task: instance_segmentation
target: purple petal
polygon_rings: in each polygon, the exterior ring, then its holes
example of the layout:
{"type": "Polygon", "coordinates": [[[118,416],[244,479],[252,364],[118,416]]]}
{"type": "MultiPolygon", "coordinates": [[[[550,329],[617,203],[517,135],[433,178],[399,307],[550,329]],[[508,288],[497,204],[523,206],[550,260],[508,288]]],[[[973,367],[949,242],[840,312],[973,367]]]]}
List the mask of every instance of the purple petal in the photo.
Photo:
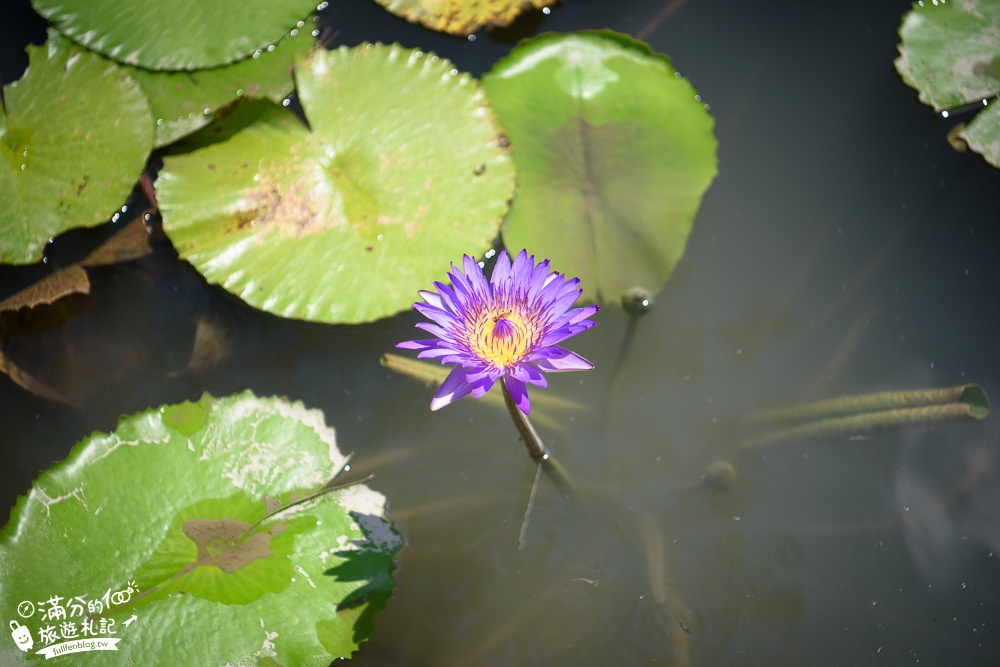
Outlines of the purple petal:
{"type": "Polygon", "coordinates": [[[486,378],[481,380],[474,385],[471,392],[474,398],[480,398],[488,392],[493,386],[498,378],[486,378]]]}
{"type": "MultiPolygon", "coordinates": [[[[539,297],[540,300],[549,303],[559,300],[566,295],[572,294],[576,295],[574,299],[583,291],[578,288],[579,279],[567,280],[560,274],[549,274],[553,278],[547,282],[539,297]]],[[[560,309],[565,310],[566,308],[560,309]]]]}
{"type": "Polygon", "coordinates": [[[539,346],[543,348],[555,345],[569,338],[577,335],[593,327],[596,323],[589,320],[577,324],[569,325],[565,325],[547,332],[543,337],[539,346]]]}
{"type": "MultiPolygon", "coordinates": [[[[479,361],[469,353],[464,351],[458,351],[446,356],[442,356],[440,359],[442,365],[448,365],[455,364],[463,366],[467,369],[479,361]]],[[[418,358],[422,356],[419,353],[418,358]]]]}
{"type": "Polygon", "coordinates": [[[493,272],[491,276],[490,283],[495,288],[500,285],[505,285],[510,275],[511,269],[511,263],[507,255],[505,250],[500,252],[494,265],[493,272]]]}
{"type": "Polygon", "coordinates": [[[531,303],[543,303],[540,295],[546,286],[551,280],[552,274],[547,271],[547,265],[544,263],[539,265],[538,269],[532,276],[530,281],[527,286],[526,299],[531,303]]]}
{"type": "MultiPolygon", "coordinates": [[[[418,290],[418,295],[427,303],[438,308],[444,309],[445,307],[442,302],[441,296],[436,292],[429,290],[418,290]]],[[[414,304],[415,307],[418,304],[414,304]]]]}
{"type": "Polygon", "coordinates": [[[439,339],[415,339],[417,340],[404,341],[396,344],[395,347],[400,349],[421,350],[428,350],[448,347],[449,343],[446,342],[439,339]]]}
{"type": "Polygon", "coordinates": [[[547,387],[547,380],[537,367],[528,364],[518,364],[509,369],[509,373],[516,379],[522,382],[534,384],[541,387],[547,387]]]}
{"type": "Polygon", "coordinates": [[[450,340],[453,338],[447,331],[447,330],[435,324],[428,322],[417,322],[414,326],[427,332],[444,340],[450,340]]]}
{"type": "Polygon", "coordinates": [[[482,298],[489,294],[489,287],[485,277],[481,268],[474,258],[466,255],[463,258],[463,264],[466,275],[473,292],[477,297],[482,298]]]}
{"type": "Polygon", "coordinates": [[[567,311],[580,296],[583,290],[575,289],[571,289],[565,292],[557,294],[549,303],[546,308],[553,313],[561,315],[567,311]]]}
{"type": "Polygon", "coordinates": [[[553,372],[579,370],[588,370],[593,368],[593,364],[575,353],[564,348],[558,347],[552,347],[544,350],[544,356],[541,351],[530,356],[528,361],[541,371],[548,372],[553,372]]]}
{"type": "Polygon", "coordinates": [[[505,375],[503,379],[504,383],[514,402],[521,411],[525,414],[530,414],[530,403],[528,398],[526,385],[522,382],[509,375],[505,375]]]}
{"type": "Polygon", "coordinates": [[[600,310],[599,305],[596,304],[570,311],[567,314],[572,316],[568,323],[574,324],[595,314],[600,310]]]}
{"type": "Polygon", "coordinates": [[[513,261],[511,272],[511,280],[513,285],[518,286],[526,285],[530,279],[534,268],[533,261],[533,257],[529,260],[526,250],[521,250],[517,255],[513,261]]]}
{"type": "Polygon", "coordinates": [[[548,323],[547,328],[550,331],[555,331],[562,328],[579,326],[582,324],[587,326],[579,331],[585,330],[594,324],[594,322],[586,320],[600,309],[595,305],[582,308],[574,309],[568,311],[562,314],[548,323]]]}
{"type": "Polygon", "coordinates": [[[443,307],[459,316],[463,311],[464,302],[459,298],[451,287],[439,282],[433,283],[438,290],[443,307]]]}
{"type": "Polygon", "coordinates": [[[462,308],[467,301],[474,297],[473,289],[467,277],[461,272],[457,270],[453,273],[450,273],[449,275],[453,288],[454,301],[458,308],[462,308]]]}
{"type": "Polygon", "coordinates": [[[426,358],[435,359],[441,359],[442,364],[456,363],[450,360],[456,356],[461,354],[457,351],[444,346],[439,346],[441,347],[425,349],[419,352],[417,356],[422,359],[426,358]]]}
{"type": "Polygon", "coordinates": [[[426,303],[416,303],[412,305],[417,311],[438,324],[444,327],[451,325],[457,324],[455,315],[437,307],[426,303]]]}
{"type": "Polygon", "coordinates": [[[435,411],[461,398],[470,393],[473,389],[474,385],[466,380],[466,370],[459,366],[455,366],[444,381],[431,403],[430,410],[435,411]]]}
{"type": "Polygon", "coordinates": [[[477,382],[485,378],[489,378],[491,384],[503,375],[503,371],[494,369],[484,365],[477,358],[474,366],[466,366],[468,372],[467,379],[471,382],[477,382]]]}

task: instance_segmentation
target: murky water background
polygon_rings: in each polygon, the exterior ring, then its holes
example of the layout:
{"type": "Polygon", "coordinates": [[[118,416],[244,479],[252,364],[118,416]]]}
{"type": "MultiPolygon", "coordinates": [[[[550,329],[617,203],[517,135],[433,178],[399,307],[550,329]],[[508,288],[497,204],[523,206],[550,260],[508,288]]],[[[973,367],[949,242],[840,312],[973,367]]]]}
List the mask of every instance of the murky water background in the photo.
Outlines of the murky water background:
{"type": "MultiPolygon", "coordinates": [[[[9,507],[35,476],[93,430],[113,429],[118,415],[160,404],[243,389],[286,395],[324,410],[344,449],[357,452],[353,468],[390,499],[390,516],[407,541],[397,560],[397,591],[355,661],[361,665],[860,664],[991,664],[1000,660],[1000,458],[996,415],[984,421],[822,439],[751,452],[739,452],[739,442],[754,433],[740,418],[750,410],[844,394],[978,382],[999,397],[1000,218],[996,208],[1000,174],[975,155],[956,154],[944,140],[951,123],[934,117],[892,69],[899,22],[910,3],[827,2],[739,3],[708,1],[571,2],[521,23],[522,30],[557,31],[604,27],[645,36],[656,50],[666,53],[711,106],[720,147],[719,175],[704,200],[685,258],[622,354],[630,320],[619,308],[607,307],[572,347],[598,365],[596,371],[555,376],[544,393],[575,402],[578,409],[539,409],[536,424],[550,449],[584,490],[577,498],[542,478],[525,534],[521,534],[534,469],[504,411],[468,398],[435,414],[427,409],[434,390],[380,368],[379,356],[413,332],[414,315],[405,315],[367,327],[329,327],[286,321],[251,311],[213,288],[164,250],[146,261],[94,273],[95,298],[77,301],[70,325],[17,339],[74,407],[37,398],[0,376],[4,499],[9,507]],[[213,370],[169,378],[187,364],[198,318],[208,318],[225,331],[226,358],[213,370]],[[730,461],[739,475],[729,489],[709,489],[701,480],[709,464],[730,461]]],[[[518,31],[466,40],[440,37],[385,15],[373,2],[347,0],[323,12],[337,45],[377,39],[433,50],[478,75],[510,49],[518,31]]],[[[100,231],[70,235],[56,251],[69,256],[100,231]]],[[[3,269],[0,290],[12,291],[24,272],[3,269]]]]}

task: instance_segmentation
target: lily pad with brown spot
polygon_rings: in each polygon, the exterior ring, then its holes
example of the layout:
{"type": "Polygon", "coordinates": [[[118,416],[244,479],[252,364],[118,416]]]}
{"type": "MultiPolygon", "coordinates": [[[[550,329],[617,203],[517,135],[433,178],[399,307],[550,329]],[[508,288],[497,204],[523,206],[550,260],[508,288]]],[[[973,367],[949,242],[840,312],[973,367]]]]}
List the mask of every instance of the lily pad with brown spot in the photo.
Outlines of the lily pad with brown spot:
{"type": "Polygon", "coordinates": [[[156,185],[165,231],[182,257],[204,275],[252,305],[281,316],[333,323],[358,323],[379,319],[411,307],[417,291],[440,277],[441,268],[464,254],[485,253],[495,238],[514,189],[514,171],[504,135],[481,89],[469,75],[458,73],[446,59],[397,46],[365,45],[352,49],[316,50],[296,63],[296,83],[309,128],[290,112],[271,104],[251,101],[237,106],[230,115],[186,140],[190,153],[166,157],[156,185]]]}
{"type": "MultiPolygon", "coordinates": [[[[371,630],[371,615],[384,605],[392,589],[392,558],[401,541],[383,517],[385,498],[360,484],[316,495],[346,462],[320,412],[282,399],[243,394],[170,405],[122,418],[113,433],[95,433],[77,446],[66,460],[43,473],[14,509],[10,522],[0,533],[0,612],[25,624],[40,639],[44,618],[16,616],[21,601],[62,597],[65,606],[78,597],[93,626],[114,628],[117,642],[115,659],[123,664],[164,665],[273,663],[321,667],[349,655],[371,630]],[[337,613],[340,602],[355,603],[361,593],[366,599],[349,614],[337,613]]],[[[39,656],[19,651],[13,641],[0,643],[0,664],[26,664],[39,656]]],[[[74,665],[105,665],[108,655],[97,651],[74,654],[74,665]]]]}

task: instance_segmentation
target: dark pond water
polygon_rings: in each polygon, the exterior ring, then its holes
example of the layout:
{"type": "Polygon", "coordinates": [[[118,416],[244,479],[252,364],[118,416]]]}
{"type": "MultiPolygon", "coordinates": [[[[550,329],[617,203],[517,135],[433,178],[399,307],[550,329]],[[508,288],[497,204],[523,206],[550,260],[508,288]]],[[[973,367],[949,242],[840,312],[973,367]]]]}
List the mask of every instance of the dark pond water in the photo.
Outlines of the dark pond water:
{"type": "MultiPolygon", "coordinates": [[[[594,372],[557,375],[544,393],[577,403],[577,409],[540,410],[536,426],[584,493],[568,497],[543,477],[522,536],[534,470],[504,411],[469,398],[434,414],[427,407],[434,390],[380,368],[380,355],[411,334],[416,317],[405,315],[365,327],[320,327],[259,314],[207,286],[165,249],[150,260],[95,273],[94,296],[73,302],[70,323],[11,341],[71,406],[37,397],[0,376],[4,500],[10,507],[34,477],[92,430],[111,430],[118,416],[154,405],[250,388],[261,394],[283,394],[324,410],[359,473],[372,473],[407,544],[397,557],[397,591],[355,661],[363,665],[811,664],[815,665],[996,664],[1000,659],[1000,460],[998,419],[822,438],[748,452],[738,446],[754,432],[742,416],[760,408],[852,393],[977,383],[1000,397],[1000,218],[996,209],[1000,174],[975,155],[955,153],[944,138],[952,123],[935,117],[893,71],[898,24],[909,2],[570,1],[502,33],[470,41],[440,37],[395,19],[365,0],[348,0],[323,12],[337,45],[377,39],[435,51],[475,74],[482,73],[524,33],[606,27],[644,37],[677,66],[710,105],[719,141],[719,174],[704,200],[685,257],[651,312],[635,324],[617,307],[600,311],[597,327],[574,341],[573,348],[596,363],[594,372]],[[188,362],[197,320],[207,316],[225,332],[226,357],[214,369],[172,378],[188,362]],[[701,480],[710,463],[727,460],[739,474],[728,490],[707,488],[701,480]]],[[[52,251],[70,256],[99,232],[68,235],[52,251]]],[[[25,272],[0,271],[0,289],[9,294],[25,272]]]]}

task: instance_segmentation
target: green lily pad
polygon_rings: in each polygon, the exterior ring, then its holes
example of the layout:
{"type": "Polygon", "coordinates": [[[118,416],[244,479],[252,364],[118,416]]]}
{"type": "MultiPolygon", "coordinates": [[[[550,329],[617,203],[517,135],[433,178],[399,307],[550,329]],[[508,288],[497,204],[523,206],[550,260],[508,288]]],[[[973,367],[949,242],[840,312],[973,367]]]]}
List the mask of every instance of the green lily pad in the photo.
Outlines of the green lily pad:
{"type": "Polygon", "coordinates": [[[0,115],[0,196],[4,203],[0,219],[0,263],[30,263],[41,259],[44,246],[52,236],[73,227],[93,225],[106,221],[123,203],[143,169],[152,146],[153,121],[145,96],[124,68],[66,42],[28,47],[29,67],[21,79],[3,88],[7,114],[0,115]]]}
{"type": "MultiPolygon", "coordinates": [[[[371,615],[385,604],[392,588],[391,558],[402,542],[383,518],[384,498],[361,484],[308,497],[339,471],[346,462],[320,412],[277,398],[260,398],[247,393],[166,406],[121,419],[114,433],[95,433],[76,446],[66,461],[43,473],[13,511],[10,523],[0,533],[0,606],[5,616],[28,628],[35,645],[24,654],[10,640],[0,644],[0,663],[23,664],[45,652],[61,655],[66,642],[116,640],[115,664],[170,665],[258,664],[269,659],[284,665],[326,665],[335,658],[348,656],[371,630],[371,615]]],[[[72,665],[108,665],[108,654],[100,649],[74,653],[72,665]]]]}
{"type": "Polygon", "coordinates": [[[409,308],[417,290],[439,278],[441,268],[464,253],[485,252],[495,237],[513,190],[513,165],[506,151],[506,141],[482,92],[470,76],[458,73],[447,60],[397,46],[366,45],[352,49],[318,50],[296,62],[296,84],[311,132],[293,114],[267,103],[239,104],[226,118],[190,138],[191,153],[166,157],[156,185],[165,230],[179,253],[201,273],[254,306],[281,316],[325,322],[357,323],[375,320],[409,308]]]}
{"type": "Polygon", "coordinates": [[[33,7],[66,36],[90,49],[117,61],[150,69],[196,69],[221,66],[243,58],[278,41],[316,7],[316,0],[290,0],[279,2],[268,0],[217,0],[210,2],[195,0],[178,0],[171,2],[149,2],[139,0],[32,0],[33,7]]]}
{"type": "Polygon", "coordinates": [[[918,90],[922,101],[940,111],[991,97],[1000,91],[1000,0],[968,0],[964,2],[915,3],[912,10],[905,15],[899,31],[902,42],[899,47],[900,55],[895,62],[897,70],[908,85],[918,90]]]}
{"type": "MultiPolygon", "coordinates": [[[[258,98],[281,102],[294,88],[292,76],[294,58],[311,50],[316,42],[310,26],[301,20],[298,26],[285,38],[250,57],[228,65],[194,71],[160,71],[128,66],[129,73],[147,97],[155,120],[154,147],[163,147],[209,124],[218,113],[226,111],[231,104],[245,98],[258,98]]],[[[50,41],[71,43],[53,30],[48,37],[50,41]]]]}
{"type": "Polygon", "coordinates": [[[603,31],[560,35],[549,34],[521,44],[483,78],[483,84],[510,138],[518,168],[518,190],[502,232],[506,248],[528,248],[572,276],[580,276],[585,299],[617,303],[626,290],[638,284],[655,291],[666,282],[683,253],[700,201],[716,172],[716,140],[712,132],[713,122],[691,85],[677,74],[666,57],[652,53],[648,46],[618,33],[603,31]]]}
{"type": "Polygon", "coordinates": [[[966,142],[970,149],[982,155],[992,165],[1000,168],[1000,103],[994,102],[989,108],[981,110],[970,123],[964,127],[959,134],[966,142]]]}
{"type": "Polygon", "coordinates": [[[539,9],[556,4],[555,0],[375,0],[381,5],[394,14],[411,22],[420,24],[434,30],[462,36],[467,36],[482,27],[503,27],[508,25],[523,12],[532,9],[539,9]]]}
{"type": "MultiPolygon", "coordinates": [[[[940,112],[995,98],[1000,89],[1000,0],[968,0],[964,2],[929,2],[915,4],[913,9],[905,15],[899,31],[902,42],[899,46],[900,55],[895,62],[896,68],[906,84],[919,91],[920,100],[940,112]]],[[[958,135],[966,141],[969,147],[983,155],[993,166],[1000,166],[1000,114],[994,107],[982,110],[958,135]]]]}
{"type": "Polygon", "coordinates": [[[292,76],[294,59],[314,48],[316,41],[312,35],[310,26],[303,24],[285,38],[251,57],[226,66],[189,72],[156,72],[137,68],[134,77],[148,97],[157,124],[154,142],[157,147],[164,146],[209,124],[216,113],[235,101],[245,98],[267,99],[280,103],[294,88],[292,76]]]}

